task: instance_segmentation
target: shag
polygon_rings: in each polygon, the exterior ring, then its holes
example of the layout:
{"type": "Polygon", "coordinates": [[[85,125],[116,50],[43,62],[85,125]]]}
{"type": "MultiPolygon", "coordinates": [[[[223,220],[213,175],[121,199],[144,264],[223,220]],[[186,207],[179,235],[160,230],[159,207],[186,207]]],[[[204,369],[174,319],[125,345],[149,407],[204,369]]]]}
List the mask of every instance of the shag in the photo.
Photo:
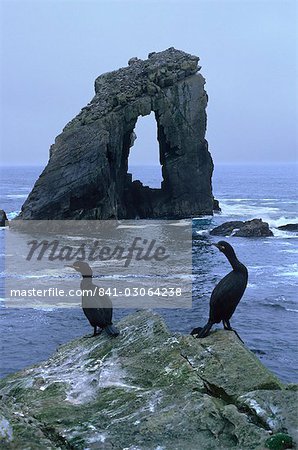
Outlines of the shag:
{"type": "Polygon", "coordinates": [[[94,329],[93,337],[99,334],[104,330],[106,331],[108,335],[115,337],[119,335],[119,330],[113,325],[112,320],[113,310],[112,303],[108,295],[99,295],[98,290],[99,289],[92,281],[93,274],[91,268],[87,262],[75,261],[73,265],[69,265],[66,267],[71,267],[81,274],[83,278],[80,285],[82,292],[82,309],[90,324],[94,329]],[[97,328],[101,328],[99,332],[97,332],[97,328]]]}
{"type": "Polygon", "coordinates": [[[233,247],[228,243],[224,241],[221,241],[216,244],[211,244],[218,248],[227,258],[231,265],[233,270],[224,277],[215,287],[211,295],[210,302],[209,319],[206,325],[202,328],[196,328],[192,330],[191,335],[196,335],[197,338],[203,338],[207,336],[215,323],[223,322],[224,329],[234,331],[238,338],[243,342],[237,332],[230,326],[230,320],[237,306],[243,295],[247,285],[248,277],[248,273],[247,269],[237,258],[233,247]]]}

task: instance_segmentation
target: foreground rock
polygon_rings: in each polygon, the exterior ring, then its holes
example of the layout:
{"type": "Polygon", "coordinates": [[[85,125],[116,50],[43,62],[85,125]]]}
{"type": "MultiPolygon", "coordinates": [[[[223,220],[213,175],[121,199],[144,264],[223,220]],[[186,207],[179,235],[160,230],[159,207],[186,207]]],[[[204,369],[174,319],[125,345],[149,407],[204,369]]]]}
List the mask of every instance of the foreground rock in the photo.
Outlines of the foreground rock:
{"type": "MultiPolygon", "coordinates": [[[[95,80],[95,95],[91,102],[67,125],[51,147],[49,162],[23,206],[20,217],[24,219],[72,219],[151,218],[183,218],[195,215],[212,214],[213,202],[211,183],[213,164],[205,138],[207,95],[204,89],[205,80],[199,72],[198,57],[171,48],[162,52],[149,54],[147,61],[132,57],[128,67],[102,75],[95,80]],[[133,182],[128,170],[128,157],[136,137],[134,130],[138,117],[149,115],[153,110],[155,114],[163,179],[161,189],[152,189],[137,181],[133,182]]],[[[144,141],[144,152],[150,151],[144,141]]]]}
{"type": "Polygon", "coordinates": [[[130,316],[120,322],[121,336],[115,340],[104,336],[91,339],[81,338],[63,346],[47,361],[24,370],[1,381],[0,388],[3,404],[0,412],[2,427],[2,444],[8,449],[85,449],[192,450],[263,449],[266,441],[281,432],[289,439],[294,438],[296,397],[294,391],[287,390],[231,332],[221,330],[202,340],[195,339],[190,336],[171,335],[160,316],[147,312],[141,312],[130,316]]]}
{"type": "Polygon", "coordinates": [[[262,219],[253,219],[249,221],[234,221],[226,222],[219,226],[213,229],[210,233],[211,235],[224,236],[229,236],[231,235],[239,237],[262,237],[273,236],[272,232],[269,228],[268,222],[263,222],[262,219]]]}
{"type": "Polygon", "coordinates": [[[8,219],[7,220],[7,216],[4,210],[0,209],[0,227],[2,227],[6,226],[6,223],[5,223],[8,219]]]}
{"type": "Polygon", "coordinates": [[[279,229],[284,231],[297,232],[298,232],[298,223],[294,223],[292,224],[288,224],[276,227],[279,229]]]}

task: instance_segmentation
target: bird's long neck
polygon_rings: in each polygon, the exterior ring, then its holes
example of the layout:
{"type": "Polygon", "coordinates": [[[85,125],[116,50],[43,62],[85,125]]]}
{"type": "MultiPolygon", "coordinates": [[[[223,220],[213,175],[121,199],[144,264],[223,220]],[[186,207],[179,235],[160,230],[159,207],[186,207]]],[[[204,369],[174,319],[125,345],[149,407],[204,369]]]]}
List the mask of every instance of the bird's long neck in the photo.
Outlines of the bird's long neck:
{"type": "Polygon", "coordinates": [[[92,275],[83,275],[82,273],[82,275],[81,284],[80,282],[81,289],[92,289],[93,285],[94,287],[92,280],[92,275]]]}
{"type": "Polygon", "coordinates": [[[230,263],[234,271],[243,271],[244,266],[243,265],[238,259],[234,251],[230,253],[229,254],[225,255],[230,263]]]}

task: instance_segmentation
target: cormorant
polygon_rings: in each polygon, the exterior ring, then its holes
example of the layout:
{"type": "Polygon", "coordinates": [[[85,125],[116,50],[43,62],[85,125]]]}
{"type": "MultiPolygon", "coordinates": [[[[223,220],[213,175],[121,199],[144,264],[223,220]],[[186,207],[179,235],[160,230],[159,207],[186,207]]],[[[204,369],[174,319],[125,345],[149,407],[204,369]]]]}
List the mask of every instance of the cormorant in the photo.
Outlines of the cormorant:
{"type": "Polygon", "coordinates": [[[234,331],[241,341],[242,341],[239,335],[230,325],[230,320],[239,302],[243,295],[247,285],[248,277],[248,273],[247,269],[237,258],[233,247],[228,243],[224,241],[221,241],[216,244],[211,244],[218,248],[227,258],[232,266],[233,270],[224,277],[215,287],[211,295],[210,302],[209,319],[206,325],[202,328],[196,328],[192,330],[191,335],[195,335],[199,338],[203,338],[208,335],[212,326],[216,323],[223,322],[224,329],[234,331]]]}
{"type": "Polygon", "coordinates": [[[108,335],[115,337],[119,335],[119,331],[112,323],[112,316],[113,312],[112,303],[108,295],[99,295],[98,291],[99,287],[92,283],[92,270],[88,263],[79,261],[75,261],[73,265],[69,265],[66,267],[70,267],[81,273],[83,278],[80,285],[82,292],[82,308],[85,315],[94,329],[93,337],[101,333],[102,329],[106,331],[108,335]],[[101,329],[97,334],[97,328],[101,329]],[[92,295],[89,294],[92,290],[92,295]]]}

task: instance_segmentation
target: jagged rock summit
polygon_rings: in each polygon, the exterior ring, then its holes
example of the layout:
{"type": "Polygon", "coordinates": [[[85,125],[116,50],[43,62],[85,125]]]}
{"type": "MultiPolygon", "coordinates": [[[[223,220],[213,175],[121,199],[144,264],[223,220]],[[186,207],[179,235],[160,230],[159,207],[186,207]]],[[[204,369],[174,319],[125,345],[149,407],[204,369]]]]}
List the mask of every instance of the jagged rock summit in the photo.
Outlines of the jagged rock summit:
{"type": "Polygon", "coordinates": [[[202,340],[171,333],[157,314],[143,311],[126,317],[118,323],[121,333],[118,338],[112,339],[103,335],[90,339],[83,337],[64,345],[48,360],[0,380],[0,441],[2,448],[14,450],[66,449],[139,450],[263,450],[267,447],[277,449],[291,448],[283,445],[277,446],[276,441],[286,441],[290,443],[297,438],[296,423],[297,393],[294,386],[285,386],[259,362],[255,355],[244,346],[233,332],[219,330],[202,340]]]}
{"type": "MultiPolygon", "coordinates": [[[[23,206],[19,218],[28,219],[100,219],[123,218],[182,218],[205,214],[212,214],[213,202],[211,183],[213,164],[205,138],[207,94],[204,89],[205,80],[199,72],[198,57],[172,48],[158,53],[150,53],[147,60],[131,58],[127,67],[101,75],[95,81],[95,97],[74,119],[69,122],[51,147],[49,161],[23,206]],[[142,185],[141,181],[133,181],[128,171],[128,157],[135,138],[134,129],[139,116],[149,115],[153,110],[155,114],[163,181],[160,189],[152,189],[142,185]]],[[[149,150],[144,142],[144,152],[149,150]]]]}

